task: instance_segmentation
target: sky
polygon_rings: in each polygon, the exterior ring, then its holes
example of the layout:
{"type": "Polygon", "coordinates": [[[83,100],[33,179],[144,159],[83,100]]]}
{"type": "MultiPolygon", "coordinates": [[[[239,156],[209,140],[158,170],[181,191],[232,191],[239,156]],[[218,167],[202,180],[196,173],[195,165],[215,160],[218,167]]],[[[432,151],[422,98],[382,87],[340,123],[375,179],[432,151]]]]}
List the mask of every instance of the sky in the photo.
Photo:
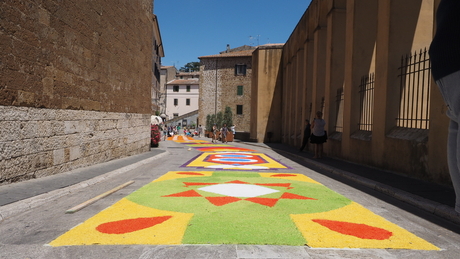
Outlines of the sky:
{"type": "Polygon", "coordinates": [[[244,45],[255,46],[270,43],[285,43],[308,7],[312,0],[154,0],[154,12],[157,16],[165,55],[162,59],[162,66],[175,66],[179,68],[190,62],[199,62],[198,57],[218,54],[226,49],[228,43],[232,49],[244,45]]]}

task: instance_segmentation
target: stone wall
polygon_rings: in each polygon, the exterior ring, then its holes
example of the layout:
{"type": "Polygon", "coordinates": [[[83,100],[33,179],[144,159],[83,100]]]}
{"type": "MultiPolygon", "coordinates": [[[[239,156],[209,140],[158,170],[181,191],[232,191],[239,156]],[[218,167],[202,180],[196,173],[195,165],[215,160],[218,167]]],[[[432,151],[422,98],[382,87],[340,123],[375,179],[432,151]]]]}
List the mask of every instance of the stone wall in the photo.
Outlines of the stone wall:
{"type": "Polygon", "coordinates": [[[0,105],[24,106],[42,108],[92,110],[112,112],[151,113],[152,57],[153,35],[152,14],[145,5],[146,0],[124,1],[105,1],[99,0],[89,1],[67,0],[60,1],[42,0],[26,0],[24,1],[1,1],[0,6],[1,13],[0,28],[0,105]]]}
{"type": "Polygon", "coordinates": [[[78,168],[148,151],[149,149],[150,133],[149,129],[150,115],[123,113],[116,113],[54,109],[43,109],[23,107],[0,106],[0,185],[23,180],[61,173],[78,168]]]}
{"type": "MultiPolygon", "coordinates": [[[[412,69],[410,79],[418,84],[408,84],[401,79],[401,59],[412,53],[421,53],[420,48],[428,48],[431,42],[434,25],[435,0],[395,1],[365,0],[356,1],[326,0],[313,0],[284,46],[281,67],[282,78],[281,111],[278,118],[281,122],[280,137],[283,143],[298,147],[302,144],[302,134],[304,119],[312,118],[315,111],[323,111],[329,138],[324,147],[326,155],[399,173],[412,177],[443,184],[450,184],[446,154],[447,130],[449,121],[446,115],[446,106],[433,80],[418,77],[412,69]],[[401,89],[421,93],[430,88],[429,101],[418,97],[411,100],[411,115],[402,116],[401,103],[408,102],[401,89]],[[422,121],[426,118],[417,118],[416,114],[425,114],[429,111],[429,127],[399,125],[397,120],[422,121]],[[370,74],[373,78],[371,98],[360,98],[360,85],[370,74]],[[363,115],[367,112],[371,120],[365,121],[363,115]]],[[[424,70],[419,73],[423,75],[429,71],[424,70]]],[[[314,152],[312,144],[309,151],[314,152]]],[[[279,109],[273,105],[271,109],[279,109]]]]}
{"type": "Polygon", "coordinates": [[[199,123],[206,126],[206,116],[209,114],[214,114],[215,110],[223,112],[227,106],[232,109],[233,117],[233,121],[236,126],[236,131],[241,132],[250,132],[251,106],[251,91],[252,69],[252,56],[242,56],[238,57],[226,57],[218,58],[216,70],[216,58],[201,58],[201,64],[199,114],[199,123]],[[239,75],[235,76],[235,64],[247,64],[246,76],[239,75]],[[236,105],[243,105],[243,115],[237,115],[236,113],[236,105]],[[243,85],[243,95],[237,96],[237,85],[243,85]],[[216,82],[218,87],[216,89],[216,82]]]}
{"type": "Polygon", "coordinates": [[[158,59],[154,51],[154,37],[153,0],[94,0],[90,1],[68,0],[55,1],[49,0],[33,0],[13,1],[0,1],[0,184],[8,183],[55,174],[102,162],[148,151],[150,142],[150,116],[152,112],[151,96],[153,83],[152,61],[158,59]]]}

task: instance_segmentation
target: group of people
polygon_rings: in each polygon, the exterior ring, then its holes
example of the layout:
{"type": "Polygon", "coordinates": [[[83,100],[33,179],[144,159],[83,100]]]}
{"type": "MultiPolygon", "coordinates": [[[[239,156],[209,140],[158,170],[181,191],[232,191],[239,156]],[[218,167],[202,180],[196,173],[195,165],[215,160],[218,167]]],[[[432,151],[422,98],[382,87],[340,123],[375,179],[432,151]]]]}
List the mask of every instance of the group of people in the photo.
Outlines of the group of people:
{"type": "Polygon", "coordinates": [[[223,143],[227,143],[227,136],[229,131],[231,131],[234,136],[235,134],[235,125],[232,125],[229,129],[225,123],[224,123],[222,128],[218,129],[219,128],[215,125],[213,125],[212,130],[213,135],[212,138],[212,143],[217,143],[217,142],[219,138],[219,132],[220,134],[220,138],[222,142],[223,143]]]}
{"type": "Polygon", "coordinates": [[[323,145],[327,140],[327,132],[325,129],[326,122],[322,117],[322,112],[318,111],[312,123],[306,118],[305,123],[304,135],[302,145],[299,151],[302,152],[308,144],[309,139],[311,144],[315,144],[315,153],[314,158],[318,158],[318,159],[322,158],[323,154],[323,145]]]}
{"type": "MultiPolygon", "coordinates": [[[[166,124],[162,126],[162,128],[164,139],[166,139],[166,137],[172,137],[172,136],[180,134],[180,132],[181,126],[167,126],[166,124]]],[[[191,130],[184,126],[183,129],[183,134],[187,136],[201,136],[202,129],[200,124],[197,130],[191,130]]]]}

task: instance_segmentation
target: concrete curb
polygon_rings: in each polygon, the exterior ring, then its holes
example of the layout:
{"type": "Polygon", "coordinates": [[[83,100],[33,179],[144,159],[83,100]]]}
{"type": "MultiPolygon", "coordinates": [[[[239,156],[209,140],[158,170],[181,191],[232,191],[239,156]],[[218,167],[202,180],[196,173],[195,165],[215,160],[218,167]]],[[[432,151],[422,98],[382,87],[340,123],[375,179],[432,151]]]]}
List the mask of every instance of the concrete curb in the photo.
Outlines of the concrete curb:
{"type": "MultiPolygon", "coordinates": [[[[287,151],[260,145],[252,145],[258,147],[270,149],[277,152],[286,154],[301,159],[307,163],[326,171],[345,178],[372,189],[392,197],[437,216],[456,224],[460,224],[460,216],[453,208],[443,204],[438,203],[393,187],[365,178],[347,171],[341,170],[334,167],[330,166],[307,159],[306,158],[287,151]]],[[[244,143],[250,145],[252,143],[244,143]]]]}
{"type": "Polygon", "coordinates": [[[12,216],[40,206],[48,202],[84,188],[107,180],[111,178],[120,174],[124,173],[151,162],[162,157],[171,154],[166,150],[165,152],[118,169],[70,186],[63,188],[58,189],[26,199],[5,205],[0,207],[0,222],[12,216]]]}

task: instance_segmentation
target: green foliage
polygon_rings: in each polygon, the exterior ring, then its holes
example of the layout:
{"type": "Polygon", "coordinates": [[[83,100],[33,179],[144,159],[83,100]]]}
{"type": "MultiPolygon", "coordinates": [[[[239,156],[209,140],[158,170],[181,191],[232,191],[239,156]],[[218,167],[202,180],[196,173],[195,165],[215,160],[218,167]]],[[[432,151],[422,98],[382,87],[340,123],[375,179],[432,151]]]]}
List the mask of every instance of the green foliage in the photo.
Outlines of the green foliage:
{"type": "Polygon", "coordinates": [[[227,106],[224,112],[221,111],[216,114],[217,115],[213,114],[212,115],[208,114],[206,117],[206,130],[211,131],[213,125],[216,125],[219,129],[225,124],[229,127],[234,124],[233,123],[233,114],[231,108],[227,106]]]}
{"type": "Polygon", "coordinates": [[[224,124],[224,123],[229,127],[233,125],[233,116],[232,111],[230,107],[226,106],[223,116],[223,120],[222,124],[224,124]]]}
{"type": "Polygon", "coordinates": [[[208,113],[206,120],[206,130],[208,131],[212,131],[212,127],[215,123],[216,119],[216,116],[214,114],[210,115],[208,113]]]}
{"type": "Polygon", "coordinates": [[[222,127],[223,123],[223,114],[222,112],[218,112],[216,118],[216,125],[218,128],[219,130],[222,127]]]}
{"type": "Polygon", "coordinates": [[[200,62],[190,62],[185,65],[185,66],[180,68],[179,71],[184,72],[195,72],[200,70],[200,62]]]}

